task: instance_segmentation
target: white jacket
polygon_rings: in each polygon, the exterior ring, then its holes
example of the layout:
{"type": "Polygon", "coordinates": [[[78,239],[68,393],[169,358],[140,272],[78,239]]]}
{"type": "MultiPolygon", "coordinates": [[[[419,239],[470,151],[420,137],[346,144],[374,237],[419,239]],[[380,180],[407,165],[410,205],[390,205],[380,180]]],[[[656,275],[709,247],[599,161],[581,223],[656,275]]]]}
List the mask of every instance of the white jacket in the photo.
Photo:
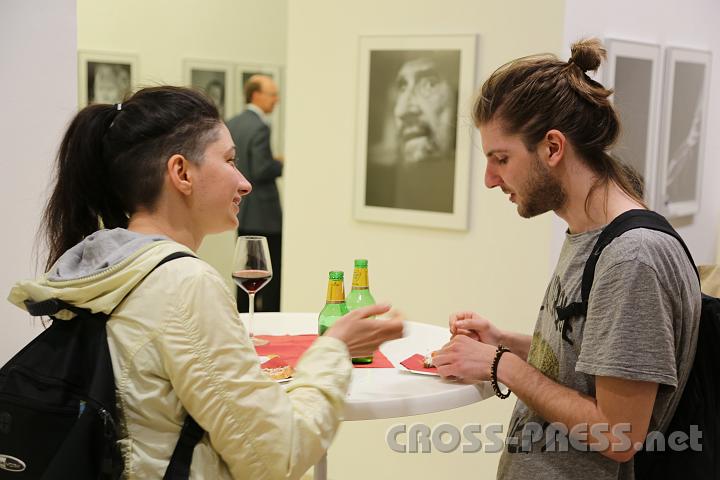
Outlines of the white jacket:
{"type": "Polygon", "coordinates": [[[287,391],[261,372],[257,356],[237,312],[234,297],[219,274],[201,259],[182,258],[166,263],[139,282],[161,259],[173,252],[190,250],[177,243],[117,229],[96,232],[64,255],[49,272],[36,281],[18,282],[11,292],[9,300],[22,308],[24,299],[39,301],[54,297],[93,311],[114,312],[107,326],[117,392],[125,464],[124,479],[146,479],[163,477],[187,412],[207,432],[195,449],[191,469],[192,479],[273,479],[298,478],[326,452],[339,424],[352,367],[345,344],[334,338],[320,337],[301,359],[287,391]]]}

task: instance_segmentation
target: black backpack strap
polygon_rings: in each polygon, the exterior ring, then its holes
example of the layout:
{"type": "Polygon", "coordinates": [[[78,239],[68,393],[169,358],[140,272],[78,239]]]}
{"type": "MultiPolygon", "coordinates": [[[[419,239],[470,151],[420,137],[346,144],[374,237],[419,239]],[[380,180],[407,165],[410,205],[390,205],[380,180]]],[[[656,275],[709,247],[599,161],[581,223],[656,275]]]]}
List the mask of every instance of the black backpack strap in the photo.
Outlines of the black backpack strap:
{"type": "MultiPolygon", "coordinates": [[[[586,315],[590,293],[594,279],[596,266],[602,251],[616,238],[628,231],[639,228],[643,228],[663,232],[673,237],[680,242],[691,264],[695,269],[695,264],[691,254],[684,241],[663,216],[653,211],[639,209],[635,209],[622,213],[603,229],[584,267],[581,290],[581,301],[572,303],[564,307],[557,307],[557,321],[564,321],[563,328],[563,338],[572,344],[567,336],[567,331],[572,329],[569,320],[573,317],[586,315]]],[[[700,278],[696,268],[696,273],[700,278]]]]}
{"type": "Polygon", "coordinates": [[[179,258],[188,257],[197,258],[196,256],[190,253],[181,251],[177,251],[170,254],[163,258],[147,275],[148,275],[153,271],[164,264],[168,262],[179,258]]]}
{"type": "Polygon", "coordinates": [[[26,300],[24,303],[28,312],[33,316],[52,316],[62,310],[68,310],[77,314],[83,310],[63,301],[55,298],[52,298],[37,302],[26,300]]]}
{"type": "MultiPolygon", "coordinates": [[[[162,480],[185,480],[189,479],[191,465],[194,449],[197,444],[203,436],[205,432],[191,416],[187,415],[182,428],[175,448],[165,474],[162,480]]],[[[161,260],[148,274],[167,262],[184,257],[194,257],[196,256],[186,252],[174,252],[161,260]]]]}
{"type": "Polygon", "coordinates": [[[196,445],[204,435],[204,431],[189,414],[185,420],[182,428],[175,448],[164,476],[162,480],[185,480],[189,479],[191,463],[194,449],[196,445]]]}
{"type": "MultiPolygon", "coordinates": [[[[189,479],[191,465],[194,449],[205,433],[198,423],[188,414],[182,428],[175,448],[172,455],[163,480],[185,480],[189,479]]],[[[155,268],[174,259],[184,257],[193,257],[195,256],[185,252],[176,252],[164,258],[155,268]]]]}
{"type": "Polygon", "coordinates": [[[595,268],[600,255],[605,247],[618,237],[627,231],[639,228],[643,228],[662,232],[675,238],[682,246],[691,264],[695,269],[695,264],[688,247],[680,236],[663,216],[653,211],[637,209],[625,212],[613,220],[601,233],[586,264],[583,275],[582,288],[582,298],[584,302],[588,301],[590,292],[594,278],[595,268]]]}
{"type": "Polygon", "coordinates": [[[179,251],[178,252],[174,252],[168,255],[162,259],[136,283],[136,285],[118,302],[114,308],[110,313],[108,317],[113,314],[115,310],[122,304],[129,295],[133,293],[136,288],[151,274],[157,269],[161,266],[173,260],[186,257],[198,258],[191,253],[179,251]]]}

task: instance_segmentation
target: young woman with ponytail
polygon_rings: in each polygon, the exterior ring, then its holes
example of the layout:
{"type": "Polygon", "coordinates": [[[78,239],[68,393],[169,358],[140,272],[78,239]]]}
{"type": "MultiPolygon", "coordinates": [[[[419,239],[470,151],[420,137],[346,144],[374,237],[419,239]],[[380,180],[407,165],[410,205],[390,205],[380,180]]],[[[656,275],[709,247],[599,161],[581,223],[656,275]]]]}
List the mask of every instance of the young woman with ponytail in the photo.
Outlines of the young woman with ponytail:
{"type": "Polygon", "coordinates": [[[235,166],[235,146],[213,103],[198,92],[180,87],[159,87],[142,89],[121,104],[88,106],[75,115],[62,141],[55,170],[54,187],[43,216],[43,230],[48,249],[47,272],[37,280],[17,282],[9,299],[23,309],[27,300],[36,302],[56,298],[83,309],[110,314],[107,333],[116,384],[125,479],[162,478],[188,413],[206,432],[194,450],[190,479],[252,478],[257,479],[298,478],[325,453],[338,426],[351,374],[351,356],[369,355],[381,342],[402,335],[401,320],[380,321],[371,317],[389,310],[387,306],[367,307],[345,316],[313,344],[297,366],[293,384],[285,390],[261,371],[257,356],[236,310],[234,297],[216,270],[197,258],[180,258],[154,269],[169,253],[196,251],[207,234],[236,229],[238,206],[252,188],[235,166]]]}
{"type": "Polygon", "coordinates": [[[497,475],[498,479],[634,479],[633,457],[649,431],[663,431],[672,416],[692,365],[700,312],[700,294],[696,273],[679,242],[665,233],[643,228],[628,231],[609,243],[598,260],[586,313],[564,314],[571,305],[581,301],[581,283],[584,267],[604,226],[629,211],[647,209],[642,197],[642,180],[609,153],[622,128],[609,98],[612,92],[586,74],[598,68],[606,53],[599,41],[591,38],[574,44],[567,63],[552,55],[537,55],[516,59],[497,69],[483,84],[473,111],[486,157],[485,183],[488,188],[499,187],[517,207],[518,214],[526,218],[552,211],[568,224],[566,239],[531,335],[510,332],[472,311],[450,315],[450,327],[455,336],[434,358],[440,374],[470,383],[491,379],[501,399],[507,396],[497,386],[501,383],[518,396],[497,475]]]}

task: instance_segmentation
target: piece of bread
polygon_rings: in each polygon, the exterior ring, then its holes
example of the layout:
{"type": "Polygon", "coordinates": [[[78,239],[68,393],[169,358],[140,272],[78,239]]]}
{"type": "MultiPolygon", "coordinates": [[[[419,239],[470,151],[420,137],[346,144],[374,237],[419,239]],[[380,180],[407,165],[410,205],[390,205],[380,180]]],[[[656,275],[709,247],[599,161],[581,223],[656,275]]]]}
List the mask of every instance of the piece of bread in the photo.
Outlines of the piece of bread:
{"type": "Polygon", "coordinates": [[[294,369],[283,360],[276,355],[268,355],[269,359],[261,365],[262,370],[274,380],[281,380],[293,377],[294,369]]]}
{"type": "Polygon", "coordinates": [[[435,366],[433,362],[433,360],[438,351],[434,351],[429,354],[425,356],[423,362],[423,366],[426,368],[432,368],[435,366]]]}
{"type": "Polygon", "coordinates": [[[293,376],[294,371],[292,367],[288,365],[284,366],[276,367],[263,367],[262,370],[267,374],[274,380],[281,380],[289,378],[293,376]]]}

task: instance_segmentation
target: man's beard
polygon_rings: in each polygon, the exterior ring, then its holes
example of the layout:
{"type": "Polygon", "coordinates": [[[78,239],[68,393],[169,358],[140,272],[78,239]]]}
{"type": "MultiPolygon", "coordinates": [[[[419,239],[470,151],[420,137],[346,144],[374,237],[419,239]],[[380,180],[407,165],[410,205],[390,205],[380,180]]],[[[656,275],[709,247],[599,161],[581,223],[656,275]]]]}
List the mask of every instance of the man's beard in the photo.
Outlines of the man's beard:
{"type": "Polygon", "coordinates": [[[566,193],[561,184],[552,174],[546,165],[541,162],[539,155],[535,154],[531,165],[530,172],[525,185],[524,199],[518,203],[518,211],[519,215],[525,218],[531,218],[551,210],[556,210],[563,206],[566,200],[566,193]]]}

